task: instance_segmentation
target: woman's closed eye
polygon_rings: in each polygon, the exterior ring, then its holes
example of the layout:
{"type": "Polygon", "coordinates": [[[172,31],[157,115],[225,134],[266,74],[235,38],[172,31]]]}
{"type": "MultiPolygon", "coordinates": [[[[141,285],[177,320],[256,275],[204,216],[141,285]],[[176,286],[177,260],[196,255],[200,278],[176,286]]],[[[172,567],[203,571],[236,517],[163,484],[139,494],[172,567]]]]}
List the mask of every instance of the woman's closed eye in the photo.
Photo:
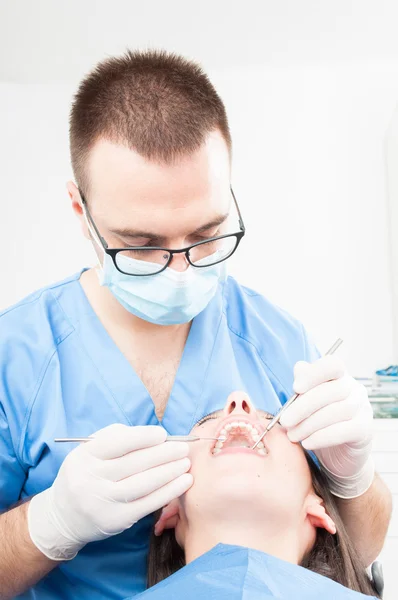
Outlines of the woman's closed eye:
{"type": "MultiPolygon", "coordinates": [[[[208,415],[203,417],[195,426],[199,426],[203,424],[207,421],[212,419],[216,419],[220,417],[221,416],[218,412],[216,413],[212,413],[208,415]]],[[[264,414],[259,413],[259,416],[268,420],[271,420],[274,416],[273,414],[266,412],[262,413],[264,414]]]]}
{"type": "MultiPolygon", "coordinates": [[[[266,419],[268,420],[272,420],[273,419],[275,415],[274,415],[270,413],[265,413],[267,414],[261,415],[261,416],[266,419]]],[[[281,423],[278,420],[277,425],[280,425],[278,426],[282,427],[281,423]]]]}
{"type": "Polygon", "coordinates": [[[218,417],[218,415],[213,413],[213,414],[208,415],[202,418],[196,425],[197,426],[199,426],[203,424],[207,421],[213,419],[217,419],[218,417]]]}
{"type": "Polygon", "coordinates": [[[260,415],[260,417],[262,417],[268,420],[271,420],[274,416],[273,414],[266,412],[265,413],[260,415]]]}

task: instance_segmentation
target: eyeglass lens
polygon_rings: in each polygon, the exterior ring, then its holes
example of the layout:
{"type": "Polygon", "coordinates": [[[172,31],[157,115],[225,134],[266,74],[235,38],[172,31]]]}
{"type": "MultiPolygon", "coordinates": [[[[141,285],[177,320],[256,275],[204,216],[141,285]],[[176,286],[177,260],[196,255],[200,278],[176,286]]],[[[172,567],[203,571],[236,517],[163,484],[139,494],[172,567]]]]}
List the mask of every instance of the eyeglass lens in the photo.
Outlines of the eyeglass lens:
{"type": "MultiPolygon", "coordinates": [[[[130,249],[123,251],[119,251],[116,255],[116,263],[119,269],[123,272],[131,275],[154,274],[163,269],[170,259],[170,254],[167,250],[146,248],[130,249]]],[[[210,266],[228,258],[234,251],[238,240],[236,236],[229,236],[224,238],[214,240],[195,246],[189,250],[189,260],[193,265],[201,267],[210,266]]]]}

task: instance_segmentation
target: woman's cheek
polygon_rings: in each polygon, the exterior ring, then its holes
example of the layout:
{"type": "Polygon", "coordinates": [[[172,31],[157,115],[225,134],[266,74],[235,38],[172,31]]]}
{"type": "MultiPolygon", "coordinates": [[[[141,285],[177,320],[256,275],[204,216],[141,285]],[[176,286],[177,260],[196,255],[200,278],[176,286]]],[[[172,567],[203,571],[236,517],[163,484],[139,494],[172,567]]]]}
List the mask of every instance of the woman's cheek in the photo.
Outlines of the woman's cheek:
{"type": "Polygon", "coordinates": [[[275,437],[268,439],[268,450],[274,455],[275,461],[279,462],[281,466],[289,470],[292,468],[302,470],[307,465],[303,450],[300,444],[290,442],[284,431],[275,432],[275,437]]]}
{"type": "Polygon", "coordinates": [[[207,461],[211,458],[209,453],[209,449],[206,444],[207,443],[198,441],[191,444],[190,450],[189,457],[191,461],[191,466],[190,471],[194,478],[199,474],[201,479],[205,478],[206,474],[209,469],[209,465],[207,461]]]}
{"type": "Polygon", "coordinates": [[[189,458],[191,462],[191,466],[190,471],[193,472],[197,467],[198,460],[200,455],[198,453],[197,448],[193,448],[194,444],[191,444],[191,446],[189,454],[189,458]]]}

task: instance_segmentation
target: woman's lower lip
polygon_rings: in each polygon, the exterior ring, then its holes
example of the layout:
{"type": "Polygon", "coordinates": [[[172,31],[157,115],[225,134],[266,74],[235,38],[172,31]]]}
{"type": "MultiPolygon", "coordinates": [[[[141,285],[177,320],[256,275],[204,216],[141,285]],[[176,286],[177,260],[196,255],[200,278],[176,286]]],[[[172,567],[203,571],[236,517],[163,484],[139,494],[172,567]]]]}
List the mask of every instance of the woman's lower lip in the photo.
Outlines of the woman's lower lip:
{"type": "Polygon", "coordinates": [[[245,447],[235,446],[233,447],[226,448],[224,449],[220,449],[220,452],[214,455],[214,454],[211,456],[216,457],[226,453],[231,454],[241,453],[255,455],[259,457],[263,458],[266,456],[261,454],[256,450],[252,450],[251,448],[245,447]]]}

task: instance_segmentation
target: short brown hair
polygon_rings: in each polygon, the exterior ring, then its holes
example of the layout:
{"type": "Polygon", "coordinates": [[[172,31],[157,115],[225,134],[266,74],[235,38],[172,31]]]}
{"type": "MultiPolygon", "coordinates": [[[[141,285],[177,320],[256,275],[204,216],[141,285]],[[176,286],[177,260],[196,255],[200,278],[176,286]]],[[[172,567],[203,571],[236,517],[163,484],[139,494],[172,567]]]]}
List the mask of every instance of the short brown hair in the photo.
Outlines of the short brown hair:
{"type": "Polygon", "coordinates": [[[70,115],[70,148],[72,168],[77,183],[85,194],[88,190],[89,184],[86,168],[87,157],[95,142],[101,139],[126,145],[147,159],[169,164],[177,158],[195,151],[202,145],[208,133],[218,128],[231,150],[231,138],[224,104],[207,76],[199,65],[175,54],[160,50],[134,51],[127,50],[123,56],[110,58],[101,62],[82,80],[74,97],[70,115]]]}

